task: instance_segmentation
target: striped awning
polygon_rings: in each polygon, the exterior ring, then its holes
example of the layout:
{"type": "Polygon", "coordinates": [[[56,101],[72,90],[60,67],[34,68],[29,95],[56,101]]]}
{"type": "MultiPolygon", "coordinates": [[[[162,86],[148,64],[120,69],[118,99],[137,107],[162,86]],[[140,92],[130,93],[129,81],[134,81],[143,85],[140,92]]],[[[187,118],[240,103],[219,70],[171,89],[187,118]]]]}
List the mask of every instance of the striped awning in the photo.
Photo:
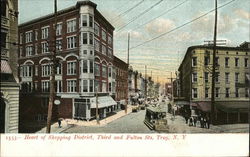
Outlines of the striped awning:
{"type": "Polygon", "coordinates": [[[12,71],[9,64],[6,60],[1,60],[1,73],[3,73],[12,74],[12,71]]]}

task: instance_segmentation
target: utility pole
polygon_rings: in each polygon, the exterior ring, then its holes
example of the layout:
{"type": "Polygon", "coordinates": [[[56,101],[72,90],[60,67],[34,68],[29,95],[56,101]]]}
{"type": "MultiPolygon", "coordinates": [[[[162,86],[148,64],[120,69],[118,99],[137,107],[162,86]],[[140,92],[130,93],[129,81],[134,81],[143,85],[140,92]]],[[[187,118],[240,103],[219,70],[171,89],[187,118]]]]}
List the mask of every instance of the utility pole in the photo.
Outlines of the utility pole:
{"type": "Polygon", "coordinates": [[[215,79],[216,75],[215,71],[216,67],[216,47],[217,31],[217,0],[215,0],[215,18],[214,33],[213,49],[213,59],[212,74],[212,84],[211,99],[211,117],[210,119],[212,124],[214,124],[215,118],[215,79]]]}
{"type": "Polygon", "coordinates": [[[52,113],[54,101],[55,91],[54,87],[55,83],[55,79],[56,61],[56,45],[57,47],[56,36],[57,20],[57,0],[54,0],[54,23],[55,21],[54,30],[54,42],[52,54],[52,60],[51,69],[50,86],[50,92],[48,108],[47,123],[46,133],[50,133],[51,129],[51,125],[52,113]]]}
{"type": "Polygon", "coordinates": [[[128,54],[127,58],[128,70],[128,96],[127,103],[125,107],[125,112],[127,115],[127,109],[129,101],[129,51],[130,45],[129,47],[130,39],[130,33],[128,33],[128,52],[127,56],[128,54]]]}
{"type": "Polygon", "coordinates": [[[96,116],[97,124],[100,124],[99,120],[99,116],[98,109],[99,111],[98,104],[98,87],[96,87],[96,116]]]}
{"type": "Polygon", "coordinates": [[[147,98],[147,66],[145,64],[145,102],[147,98]]]}

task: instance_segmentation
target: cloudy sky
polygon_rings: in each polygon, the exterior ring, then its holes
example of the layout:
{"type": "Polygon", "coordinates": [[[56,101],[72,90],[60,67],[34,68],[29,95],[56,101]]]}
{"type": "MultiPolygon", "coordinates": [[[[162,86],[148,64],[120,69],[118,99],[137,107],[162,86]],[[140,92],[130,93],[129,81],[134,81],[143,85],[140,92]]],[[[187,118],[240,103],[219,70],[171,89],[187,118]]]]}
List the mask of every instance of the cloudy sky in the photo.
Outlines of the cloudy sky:
{"type": "MultiPolygon", "coordinates": [[[[127,40],[128,32],[130,32],[130,62],[134,70],[144,73],[144,67],[147,65],[149,76],[152,70],[153,79],[156,81],[165,82],[169,81],[170,73],[176,71],[186,52],[189,46],[204,44],[204,40],[213,40],[214,12],[210,11],[214,9],[214,0],[91,0],[97,4],[97,8],[108,20],[115,28],[114,37],[114,54],[123,60],[127,62],[127,40]]],[[[227,40],[227,46],[236,46],[245,41],[249,41],[250,31],[250,0],[218,0],[218,7],[222,6],[218,11],[218,32],[217,39],[222,39],[227,40]]],[[[19,24],[53,12],[53,4],[54,0],[19,0],[19,24]]],[[[76,0],[58,0],[58,8],[59,10],[76,4],[76,0]]]]}

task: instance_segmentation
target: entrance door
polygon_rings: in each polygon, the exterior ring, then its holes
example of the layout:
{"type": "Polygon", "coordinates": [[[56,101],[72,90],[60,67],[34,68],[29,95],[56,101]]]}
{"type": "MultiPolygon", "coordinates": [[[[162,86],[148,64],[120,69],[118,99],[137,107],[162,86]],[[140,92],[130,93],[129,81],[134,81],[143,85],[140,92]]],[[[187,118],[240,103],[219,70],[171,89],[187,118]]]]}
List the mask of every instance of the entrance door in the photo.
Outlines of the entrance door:
{"type": "Polygon", "coordinates": [[[5,131],[5,111],[6,105],[1,95],[0,111],[0,133],[4,133],[5,131]]]}
{"type": "Polygon", "coordinates": [[[85,119],[86,117],[86,105],[82,102],[75,102],[75,117],[78,118],[85,119]]]}

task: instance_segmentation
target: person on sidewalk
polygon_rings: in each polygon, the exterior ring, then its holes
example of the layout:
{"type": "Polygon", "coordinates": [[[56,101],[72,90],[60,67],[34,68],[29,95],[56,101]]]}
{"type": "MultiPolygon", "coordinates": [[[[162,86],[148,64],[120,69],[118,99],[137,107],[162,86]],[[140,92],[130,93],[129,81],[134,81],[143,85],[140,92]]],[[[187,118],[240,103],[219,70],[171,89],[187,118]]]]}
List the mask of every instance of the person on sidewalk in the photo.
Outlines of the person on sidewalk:
{"type": "Polygon", "coordinates": [[[58,127],[61,128],[61,123],[62,119],[60,117],[58,120],[58,127]]]}
{"type": "Polygon", "coordinates": [[[197,119],[197,117],[194,117],[193,121],[194,119],[194,127],[196,127],[197,119]]]}

